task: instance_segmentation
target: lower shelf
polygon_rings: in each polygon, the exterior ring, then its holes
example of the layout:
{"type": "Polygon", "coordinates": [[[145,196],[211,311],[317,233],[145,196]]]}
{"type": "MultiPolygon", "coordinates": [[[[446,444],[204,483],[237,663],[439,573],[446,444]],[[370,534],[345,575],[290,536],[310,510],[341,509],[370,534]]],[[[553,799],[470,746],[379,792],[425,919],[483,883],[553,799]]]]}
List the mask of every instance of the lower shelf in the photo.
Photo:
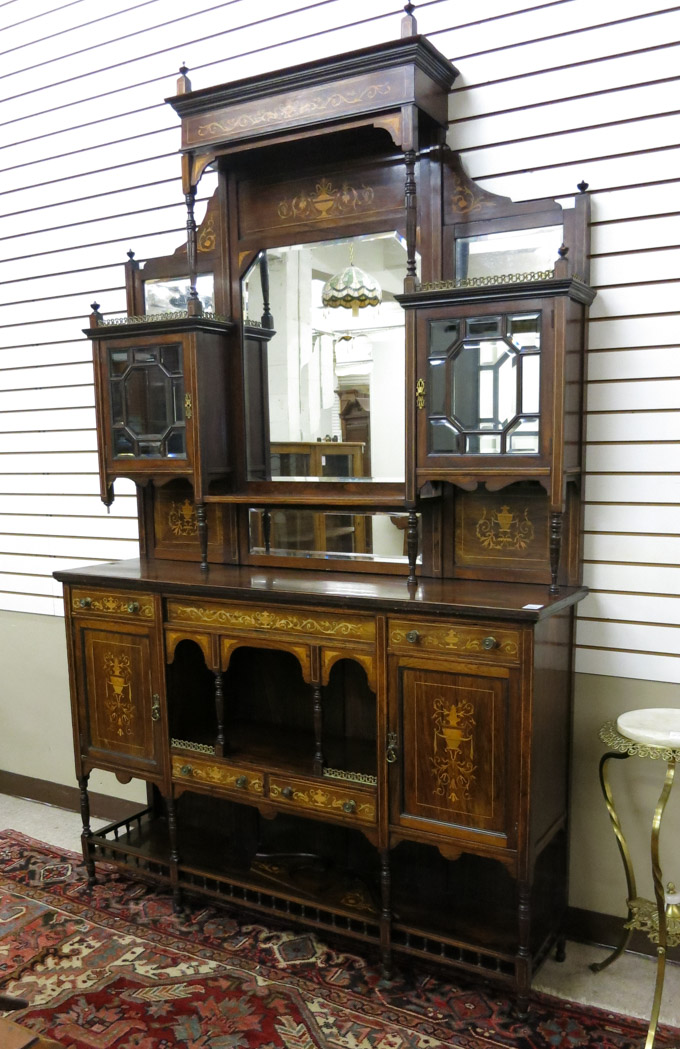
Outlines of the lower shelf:
{"type": "MultiPolygon", "coordinates": [[[[519,977],[518,914],[514,883],[499,864],[473,857],[453,863],[442,859],[434,849],[407,843],[390,852],[391,920],[381,920],[380,888],[381,874],[377,852],[358,831],[280,816],[273,820],[260,820],[256,811],[244,806],[219,802],[219,819],[211,819],[202,798],[203,824],[179,822],[179,863],[173,872],[167,820],[148,809],[91,835],[89,858],[112,863],[135,876],[191,895],[195,894],[359,941],[398,953],[442,964],[516,988],[519,977]]],[[[555,925],[542,914],[539,890],[531,940],[531,967],[536,968],[557,936],[555,925]]]]}

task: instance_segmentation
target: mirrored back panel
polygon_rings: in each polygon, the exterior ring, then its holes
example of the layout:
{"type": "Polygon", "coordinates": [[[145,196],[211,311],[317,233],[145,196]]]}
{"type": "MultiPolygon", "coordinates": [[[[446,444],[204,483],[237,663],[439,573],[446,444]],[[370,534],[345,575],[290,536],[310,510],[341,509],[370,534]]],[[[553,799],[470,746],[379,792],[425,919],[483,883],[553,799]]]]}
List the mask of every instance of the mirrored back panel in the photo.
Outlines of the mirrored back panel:
{"type": "Polygon", "coordinates": [[[249,541],[251,554],[342,560],[407,563],[406,543],[408,520],[408,513],[355,513],[344,511],[318,511],[307,509],[272,508],[271,510],[249,509],[249,541]]]}
{"type": "Polygon", "coordinates": [[[242,279],[247,415],[249,419],[247,447],[248,480],[257,481],[403,482],[405,474],[405,342],[404,311],[393,297],[402,290],[406,261],[405,243],[399,234],[392,232],[262,250],[242,279]]]}

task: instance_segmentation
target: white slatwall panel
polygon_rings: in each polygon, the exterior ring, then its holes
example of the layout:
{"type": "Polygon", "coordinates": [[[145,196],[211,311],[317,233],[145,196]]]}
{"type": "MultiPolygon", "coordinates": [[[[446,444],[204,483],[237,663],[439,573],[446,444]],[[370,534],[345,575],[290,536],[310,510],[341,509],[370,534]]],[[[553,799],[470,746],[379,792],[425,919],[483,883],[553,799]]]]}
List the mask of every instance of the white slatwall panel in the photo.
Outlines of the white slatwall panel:
{"type": "MultiPolygon", "coordinates": [[[[122,263],[130,246],[140,259],[173,251],[184,235],[174,112],[161,100],[173,92],[177,67],[186,61],[196,88],[397,37],[400,15],[391,0],[369,0],[351,13],[344,2],[194,0],[190,10],[178,0],[30,0],[11,0],[0,5],[0,304],[0,608],[59,613],[58,592],[49,575],[55,565],[132,556],[137,548],[133,487],[118,484],[112,515],[98,505],[91,368],[81,329],[95,295],[107,313],[123,310],[122,263]]],[[[456,63],[461,73],[451,100],[451,145],[461,150],[467,170],[489,189],[519,199],[572,194],[581,178],[589,182],[593,208],[592,282],[598,289],[590,326],[585,508],[586,576],[594,591],[580,608],[578,667],[586,672],[674,681],[678,676],[680,493],[676,467],[680,442],[680,374],[677,364],[680,279],[680,121],[677,110],[680,7],[649,0],[567,0],[528,3],[517,0],[488,0],[476,9],[447,0],[418,4],[419,29],[456,63]]]]}
{"type": "Polygon", "coordinates": [[[586,439],[585,579],[593,593],[579,608],[577,669],[591,673],[677,682],[680,672],[680,479],[680,371],[678,364],[680,288],[680,119],[677,114],[680,8],[638,0],[612,5],[603,0],[574,0],[542,10],[507,12],[506,17],[470,25],[462,32],[443,32],[440,39],[451,40],[463,76],[454,93],[451,139],[460,145],[468,172],[487,188],[520,200],[571,193],[582,178],[589,183],[593,209],[591,280],[598,290],[590,321],[586,439]]]}

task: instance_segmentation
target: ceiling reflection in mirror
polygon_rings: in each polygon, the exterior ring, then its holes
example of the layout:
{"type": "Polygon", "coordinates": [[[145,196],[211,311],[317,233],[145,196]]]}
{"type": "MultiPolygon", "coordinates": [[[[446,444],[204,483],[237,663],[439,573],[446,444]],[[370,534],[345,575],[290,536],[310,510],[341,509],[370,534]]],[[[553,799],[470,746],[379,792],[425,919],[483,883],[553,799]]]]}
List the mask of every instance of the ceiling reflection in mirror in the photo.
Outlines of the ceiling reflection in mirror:
{"type": "Polygon", "coordinates": [[[250,480],[298,480],[403,482],[405,465],[405,343],[404,312],[393,296],[401,292],[406,265],[406,243],[398,233],[387,233],[269,249],[260,253],[242,280],[248,423],[248,476],[250,480]]]}

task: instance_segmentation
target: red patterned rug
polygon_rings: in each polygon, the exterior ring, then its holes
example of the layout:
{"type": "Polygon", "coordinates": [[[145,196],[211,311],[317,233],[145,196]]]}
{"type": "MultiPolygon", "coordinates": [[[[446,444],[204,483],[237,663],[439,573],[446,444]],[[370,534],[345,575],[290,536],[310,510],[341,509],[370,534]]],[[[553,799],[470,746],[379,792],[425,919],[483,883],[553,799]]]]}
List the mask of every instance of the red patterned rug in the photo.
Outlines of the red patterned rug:
{"type": "MultiPolygon", "coordinates": [[[[645,1025],[622,1017],[535,994],[529,1023],[513,1019],[511,999],[496,989],[451,982],[443,975],[402,972],[387,986],[377,968],[354,954],[328,946],[308,932],[263,925],[259,917],[196,903],[187,915],[173,915],[170,897],[141,883],[100,870],[95,888],[88,892],[79,856],[44,844],[13,831],[0,832],[0,989],[29,1000],[31,1006],[11,1015],[18,1023],[71,1049],[433,1049],[634,1049],[644,1043],[645,1025]]],[[[676,1042],[680,1033],[663,1029],[656,1038],[658,1049],[676,1042]]]]}

